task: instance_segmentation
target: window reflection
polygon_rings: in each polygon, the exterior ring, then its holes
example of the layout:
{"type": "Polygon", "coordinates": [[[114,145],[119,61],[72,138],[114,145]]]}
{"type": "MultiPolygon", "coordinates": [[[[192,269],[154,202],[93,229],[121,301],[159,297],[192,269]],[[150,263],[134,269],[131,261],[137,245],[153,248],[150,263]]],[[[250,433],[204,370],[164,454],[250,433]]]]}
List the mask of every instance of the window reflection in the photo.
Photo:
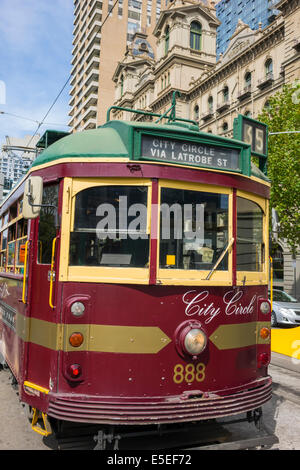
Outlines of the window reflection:
{"type": "Polygon", "coordinates": [[[115,186],[100,186],[86,189],[77,194],[75,206],[74,229],[71,233],[70,244],[70,266],[100,266],[129,267],[144,267],[148,265],[149,259],[149,235],[147,231],[147,187],[115,186]]]}
{"type": "Polygon", "coordinates": [[[264,252],[263,233],[263,211],[257,204],[244,198],[237,197],[237,259],[237,271],[262,271],[263,269],[264,252]]]}

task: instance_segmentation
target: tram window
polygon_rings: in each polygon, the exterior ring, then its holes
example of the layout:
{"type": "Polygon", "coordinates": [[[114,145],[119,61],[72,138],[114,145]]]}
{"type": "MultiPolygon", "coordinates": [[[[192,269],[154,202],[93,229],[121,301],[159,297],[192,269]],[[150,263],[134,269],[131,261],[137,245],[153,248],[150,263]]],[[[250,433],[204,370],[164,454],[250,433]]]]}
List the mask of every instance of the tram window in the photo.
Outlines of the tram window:
{"type": "Polygon", "coordinates": [[[8,233],[8,229],[7,229],[2,232],[2,250],[6,250],[7,244],[8,233]]]}
{"type": "MultiPolygon", "coordinates": [[[[160,267],[165,269],[206,270],[211,269],[228,243],[228,195],[168,188],[162,188],[161,192],[160,231],[160,267]]],[[[223,270],[228,270],[228,256],[227,253],[216,269],[223,270]]]]}
{"type": "Polygon", "coordinates": [[[45,186],[43,190],[43,195],[42,204],[49,207],[42,207],[40,212],[39,225],[38,248],[38,262],[41,264],[51,264],[52,248],[52,244],[53,240],[56,236],[56,224],[58,201],[58,183],[53,185],[45,186]]]}
{"type": "Polygon", "coordinates": [[[0,262],[1,266],[1,270],[2,272],[5,271],[6,267],[7,251],[7,243],[8,233],[8,229],[7,229],[2,232],[2,240],[1,253],[0,262]]]}
{"type": "Polygon", "coordinates": [[[7,211],[4,215],[3,220],[3,226],[7,224],[8,222],[9,215],[7,211]]]}
{"type": "Polygon", "coordinates": [[[147,231],[147,206],[148,190],[146,186],[97,186],[82,191],[76,196],[74,222],[74,228],[70,238],[70,266],[103,266],[126,267],[144,267],[148,265],[149,257],[149,235],[147,231]]]}
{"type": "Polygon", "coordinates": [[[7,265],[8,266],[13,268],[14,267],[15,259],[15,247],[16,243],[15,241],[8,243],[7,265]]]}
{"type": "Polygon", "coordinates": [[[264,254],[263,231],[263,211],[256,203],[240,197],[237,197],[237,256],[236,264],[237,266],[237,271],[262,271],[263,266],[264,254]]]}
{"type": "Polygon", "coordinates": [[[10,208],[9,213],[9,219],[10,221],[16,218],[18,214],[18,203],[13,204],[10,208]]]}

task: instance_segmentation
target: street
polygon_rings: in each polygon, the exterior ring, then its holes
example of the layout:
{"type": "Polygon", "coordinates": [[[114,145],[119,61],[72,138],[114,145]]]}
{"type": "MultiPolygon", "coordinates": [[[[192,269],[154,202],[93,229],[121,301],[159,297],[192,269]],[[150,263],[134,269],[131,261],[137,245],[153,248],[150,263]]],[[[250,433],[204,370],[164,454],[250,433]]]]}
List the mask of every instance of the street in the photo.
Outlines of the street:
{"type": "MultiPolygon", "coordinates": [[[[270,431],[276,435],[279,441],[278,443],[271,446],[271,449],[290,450],[300,450],[300,374],[294,370],[290,370],[271,363],[269,370],[270,374],[273,378],[273,396],[271,400],[263,406],[263,421],[270,431]]],[[[0,450],[50,450],[55,449],[55,443],[52,437],[44,438],[32,430],[29,421],[25,415],[25,411],[18,399],[17,393],[13,390],[10,383],[9,372],[6,370],[0,370],[0,421],[1,425],[0,434],[0,450]]],[[[229,431],[238,438],[250,436],[250,433],[255,433],[256,429],[253,423],[241,423],[228,426],[229,431]]],[[[276,364],[281,361],[279,355],[274,355],[276,364]]]]}

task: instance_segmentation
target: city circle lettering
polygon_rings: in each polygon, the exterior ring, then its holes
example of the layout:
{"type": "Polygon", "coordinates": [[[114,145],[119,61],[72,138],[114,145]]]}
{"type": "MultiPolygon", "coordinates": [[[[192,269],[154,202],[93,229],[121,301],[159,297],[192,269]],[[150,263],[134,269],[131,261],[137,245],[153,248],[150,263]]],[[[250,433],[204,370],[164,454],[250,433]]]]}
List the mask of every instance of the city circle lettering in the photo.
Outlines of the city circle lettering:
{"type": "MultiPolygon", "coordinates": [[[[182,298],[183,302],[186,306],[185,313],[188,317],[199,316],[205,318],[204,323],[207,324],[220,314],[223,308],[219,306],[216,306],[214,302],[210,300],[208,289],[197,293],[197,290],[190,290],[184,294],[182,298]]],[[[222,300],[223,300],[225,315],[229,316],[236,315],[251,315],[254,311],[254,306],[256,298],[255,294],[247,304],[240,302],[244,294],[242,291],[231,290],[225,293],[222,300]]]]}

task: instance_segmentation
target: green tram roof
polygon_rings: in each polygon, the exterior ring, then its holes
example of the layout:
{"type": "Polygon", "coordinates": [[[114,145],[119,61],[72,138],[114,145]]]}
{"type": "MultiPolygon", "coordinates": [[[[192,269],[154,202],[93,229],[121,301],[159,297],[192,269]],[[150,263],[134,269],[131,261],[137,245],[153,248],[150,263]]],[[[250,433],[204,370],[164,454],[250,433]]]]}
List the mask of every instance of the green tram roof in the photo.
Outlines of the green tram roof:
{"type": "MultiPolygon", "coordinates": [[[[56,162],[61,159],[70,158],[80,158],[84,157],[89,158],[127,158],[136,161],[145,161],[142,157],[138,158],[134,155],[133,148],[134,136],[136,132],[145,132],[149,135],[166,138],[181,139],[185,137],[187,142],[191,139],[191,143],[195,142],[195,138],[201,145],[202,139],[207,144],[212,145],[216,144],[228,147],[232,146],[246,149],[250,147],[243,142],[199,131],[197,126],[190,124],[175,123],[169,124],[158,124],[146,122],[112,120],[97,128],[71,134],[64,136],[58,132],[59,136],[57,141],[50,145],[41,152],[32,164],[32,168],[48,163],[56,162]]],[[[264,180],[269,181],[267,177],[252,162],[250,174],[264,180]]],[[[153,158],[154,164],[157,160],[153,158]]]]}

